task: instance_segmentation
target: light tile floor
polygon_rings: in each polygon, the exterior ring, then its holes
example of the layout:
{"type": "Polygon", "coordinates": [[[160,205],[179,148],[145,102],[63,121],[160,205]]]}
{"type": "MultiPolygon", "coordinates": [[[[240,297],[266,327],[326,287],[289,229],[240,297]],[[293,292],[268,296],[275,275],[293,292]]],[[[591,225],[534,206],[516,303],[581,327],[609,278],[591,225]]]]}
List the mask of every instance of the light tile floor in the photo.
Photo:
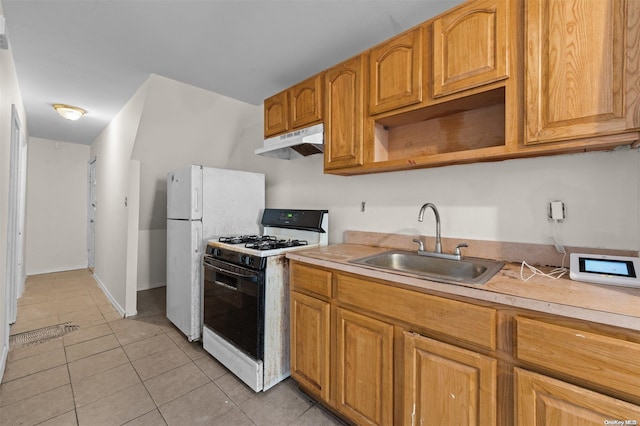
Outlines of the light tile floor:
{"type": "Polygon", "coordinates": [[[138,292],[138,316],[122,319],[106,298],[87,269],[28,277],[24,294],[18,301],[17,321],[11,328],[11,335],[68,322],[80,328],[37,345],[11,347],[0,389],[0,425],[166,425],[341,425],[340,421],[298,390],[294,381],[288,379],[266,392],[255,393],[203,350],[200,343],[189,343],[165,317],[165,288],[138,292]]]}

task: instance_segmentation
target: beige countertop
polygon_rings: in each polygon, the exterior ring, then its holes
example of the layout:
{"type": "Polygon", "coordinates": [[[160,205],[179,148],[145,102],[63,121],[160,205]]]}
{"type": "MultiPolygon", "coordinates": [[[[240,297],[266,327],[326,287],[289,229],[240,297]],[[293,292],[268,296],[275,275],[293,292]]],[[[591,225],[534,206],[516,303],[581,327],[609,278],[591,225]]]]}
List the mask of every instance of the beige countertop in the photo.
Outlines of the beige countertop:
{"type": "MultiPolygon", "coordinates": [[[[396,285],[420,291],[454,295],[573,318],[632,329],[640,331],[640,289],[592,284],[574,281],[566,276],[556,280],[541,276],[534,276],[527,281],[521,279],[521,263],[507,263],[490,281],[483,285],[457,284],[445,284],[424,279],[412,274],[389,272],[381,269],[353,264],[348,261],[389,250],[389,247],[383,247],[347,243],[297,251],[287,253],[287,258],[322,267],[392,282],[396,285]]],[[[525,267],[524,274],[525,279],[532,274],[525,267]]],[[[553,268],[539,268],[548,271],[553,268]]]]}

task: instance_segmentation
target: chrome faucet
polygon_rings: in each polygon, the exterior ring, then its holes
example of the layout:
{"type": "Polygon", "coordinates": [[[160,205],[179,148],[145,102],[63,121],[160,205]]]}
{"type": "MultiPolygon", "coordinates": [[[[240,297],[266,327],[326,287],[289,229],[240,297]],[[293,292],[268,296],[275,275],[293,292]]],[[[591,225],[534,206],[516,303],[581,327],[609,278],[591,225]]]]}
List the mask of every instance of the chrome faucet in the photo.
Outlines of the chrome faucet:
{"type": "Polygon", "coordinates": [[[428,207],[432,209],[434,213],[436,221],[436,234],[435,253],[442,253],[441,237],[441,233],[440,216],[438,211],[435,205],[431,203],[425,203],[421,208],[418,217],[418,221],[423,223],[424,215],[425,211],[428,207]]]}
{"type": "Polygon", "coordinates": [[[436,206],[432,203],[425,203],[421,208],[418,217],[418,222],[423,222],[425,210],[428,208],[432,209],[434,213],[436,222],[436,236],[435,249],[433,252],[425,251],[423,242],[418,239],[414,239],[413,241],[419,244],[418,254],[421,255],[448,259],[459,260],[462,258],[461,249],[463,247],[468,247],[467,243],[458,244],[455,249],[453,254],[442,253],[441,234],[440,216],[436,206]]]}

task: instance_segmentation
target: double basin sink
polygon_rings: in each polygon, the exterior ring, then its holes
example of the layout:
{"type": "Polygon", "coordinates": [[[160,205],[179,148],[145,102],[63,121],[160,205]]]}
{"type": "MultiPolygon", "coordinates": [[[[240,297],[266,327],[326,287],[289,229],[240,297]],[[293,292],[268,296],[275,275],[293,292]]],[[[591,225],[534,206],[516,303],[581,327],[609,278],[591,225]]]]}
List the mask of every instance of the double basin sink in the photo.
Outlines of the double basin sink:
{"type": "Polygon", "coordinates": [[[484,284],[504,266],[503,262],[486,259],[466,257],[459,260],[427,256],[413,252],[397,250],[392,250],[349,261],[352,263],[396,272],[414,274],[433,281],[455,284],[459,283],[472,284],[484,284]]]}

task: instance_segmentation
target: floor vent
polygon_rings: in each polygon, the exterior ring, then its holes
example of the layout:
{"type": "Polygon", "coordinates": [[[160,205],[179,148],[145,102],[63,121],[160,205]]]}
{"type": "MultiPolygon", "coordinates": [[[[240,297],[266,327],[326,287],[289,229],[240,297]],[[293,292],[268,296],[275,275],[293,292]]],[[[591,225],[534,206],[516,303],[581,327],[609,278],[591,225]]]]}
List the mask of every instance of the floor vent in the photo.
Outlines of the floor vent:
{"type": "Polygon", "coordinates": [[[63,336],[68,333],[79,329],[79,325],[73,325],[69,323],[64,323],[16,334],[10,336],[9,341],[10,349],[16,347],[31,346],[39,344],[55,338],[63,336]]]}

